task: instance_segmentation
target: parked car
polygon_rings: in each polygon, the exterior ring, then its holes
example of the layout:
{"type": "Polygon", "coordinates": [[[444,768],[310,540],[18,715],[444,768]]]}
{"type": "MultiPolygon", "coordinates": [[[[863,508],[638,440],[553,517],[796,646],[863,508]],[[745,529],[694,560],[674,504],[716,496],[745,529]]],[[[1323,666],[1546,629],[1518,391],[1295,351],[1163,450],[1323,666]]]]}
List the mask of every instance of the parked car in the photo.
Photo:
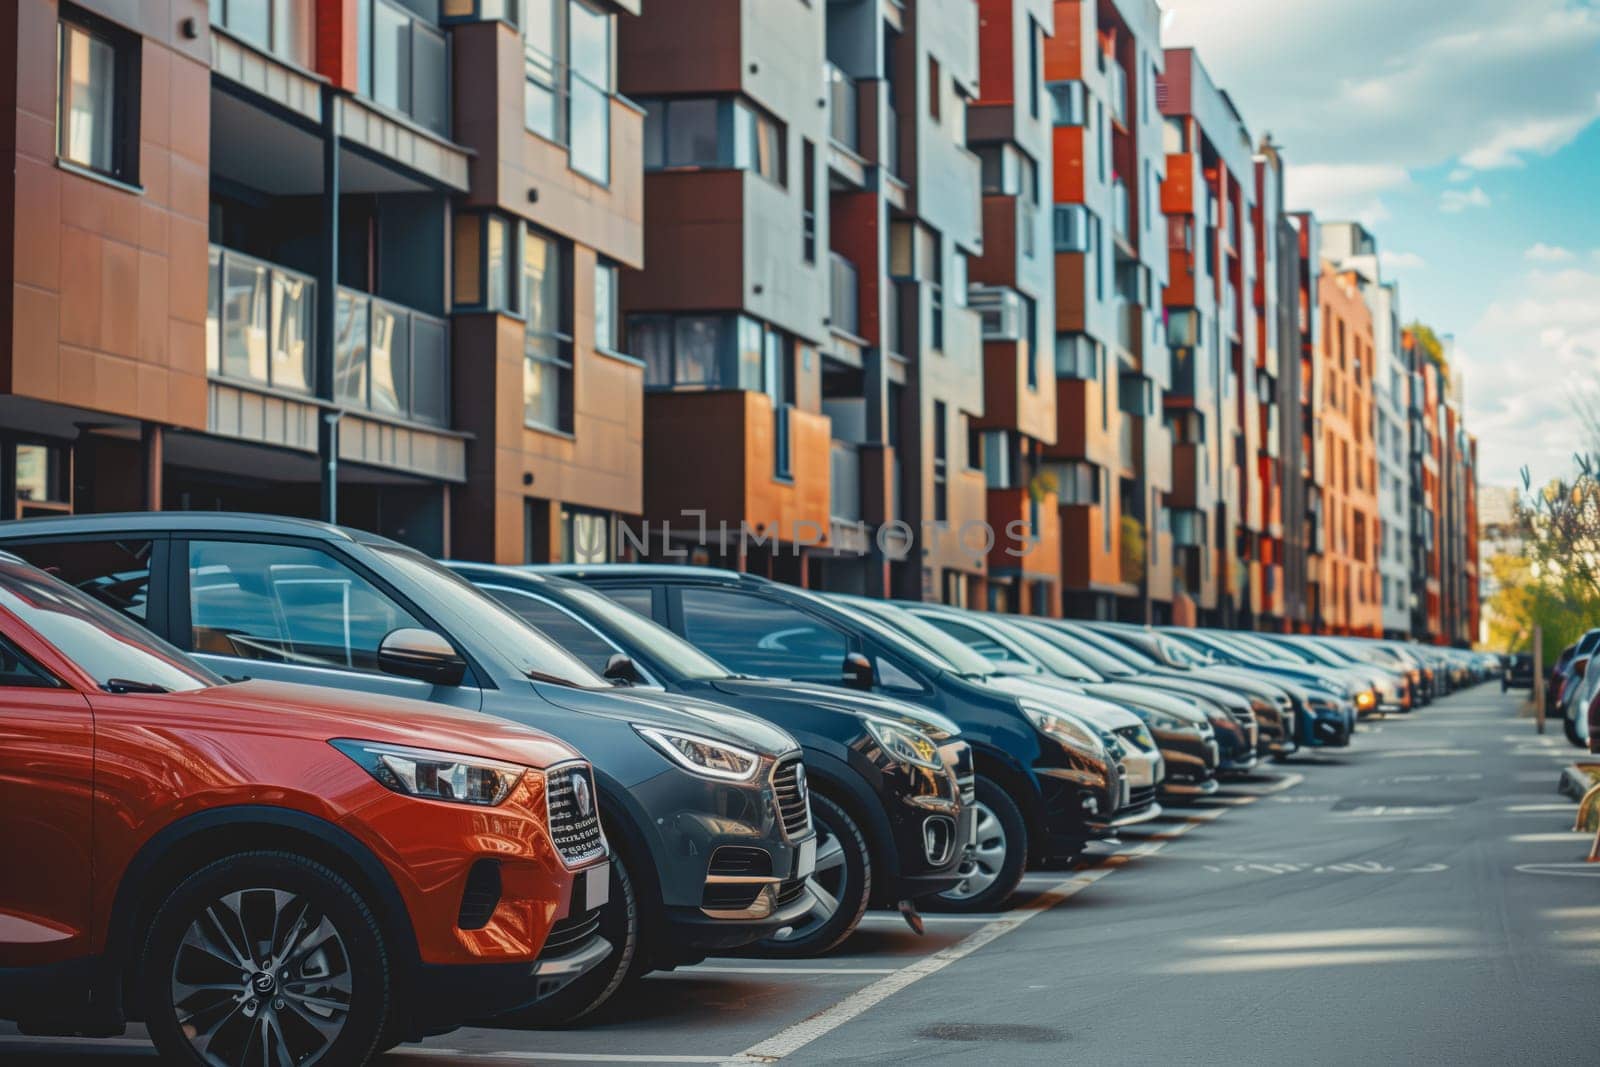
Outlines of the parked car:
{"type": "Polygon", "coordinates": [[[811,912],[757,947],[766,955],[797,956],[822,954],[849,937],[869,904],[896,905],[950,890],[960,881],[956,870],[970,841],[971,802],[974,788],[971,750],[948,717],[908,703],[827,686],[739,676],[669,630],[587,586],[530,569],[454,562],[448,565],[600,673],[633,686],[687,694],[735,707],[783,728],[801,744],[818,843],[816,867],[808,882],[813,900],[811,912]]]}
{"type": "Polygon", "coordinates": [[[1213,661],[1213,665],[1271,678],[1272,684],[1288,688],[1295,708],[1296,738],[1301,747],[1344,747],[1351,743],[1358,717],[1357,699],[1365,692],[1370,698],[1363,702],[1370,708],[1375,700],[1361,675],[1310,663],[1254,635],[1213,629],[1194,630],[1170,628],[1163,631],[1213,661]]]}
{"type": "Polygon", "coordinates": [[[1001,906],[1019,883],[1026,863],[1075,857],[1098,832],[1094,823],[1114,818],[1124,786],[1114,758],[1092,729],[1046,704],[990,688],[871,617],[817,594],[750,575],[709,568],[669,565],[556,566],[547,570],[588,584],[679,634],[732,670],[745,675],[839,686],[906,700],[950,717],[973,749],[976,772],[975,843],[961,867],[962,882],[936,899],[943,908],[985,912],[1001,906]]]}
{"type": "Polygon", "coordinates": [[[363,1063],[378,1049],[554,994],[613,953],[593,922],[610,886],[591,769],[571,747],[544,734],[482,715],[407,701],[261,680],[230,683],[114,610],[9,555],[0,553],[0,833],[9,857],[0,867],[0,1012],[28,1033],[119,1034],[127,1020],[142,1020],[166,1063],[363,1063]]]}
{"type": "Polygon", "coordinates": [[[298,681],[392,697],[414,697],[512,719],[562,737],[591,758],[611,855],[609,902],[598,917],[602,935],[617,948],[603,963],[520,1017],[530,1023],[571,1020],[592,1012],[636,976],[763,940],[807,915],[816,844],[798,744],[780,729],[725,707],[670,693],[629,693],[612,684],[460,577],[413,550],[377,535],[291,518],[206,512],[163,512],[0,523],[0,544],[111,604],[225,676],[298,681]]]}
{"type": "MultiPolygon", "coordinates": [[[[1533,684],[1533,656],[1529,653],[1515,653],[1508,656],[1501,680],[1502,693],[1512,688],[1531,689],[1533,684]]],[[[1555,667],[1559,671],[1564,664],[1559,661],[1555,667]]],[[[1570,661],[1570,656],[1565,651],[1562,656],[1570,661]]],[[[1577,646],[1571,646],[1569,651],[1575,652],[1577,646]]]]}

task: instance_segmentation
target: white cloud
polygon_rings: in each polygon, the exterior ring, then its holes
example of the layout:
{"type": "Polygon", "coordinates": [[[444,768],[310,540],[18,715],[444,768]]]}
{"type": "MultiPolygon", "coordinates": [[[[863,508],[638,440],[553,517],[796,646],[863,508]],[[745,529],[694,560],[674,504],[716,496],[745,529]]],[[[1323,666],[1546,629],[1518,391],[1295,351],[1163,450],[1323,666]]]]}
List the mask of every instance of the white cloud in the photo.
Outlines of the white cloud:
{"type": "Polygon", "coordinates": [[[1372,225],[1389,217],[1381,198],[1382,193],[1400,189],[1410,182],[1404,167],[1384,163],[1358,164],[1291,163],[1285,170],[1286,194],[1289,205],[1313,205],[1323,218],[1348,218],[1372,225]]]}
{"type": "Polygon", "coordinates": [[[1573,252],[1563,247],[1550,245],[1538,241],[1524,252],[1524,258],[1532,262],[1549,263],[1555,263],[1569,261],[1574,258],[1573,252]]]}
{"type": "Polygon", "coordinates": [[[1447,189],[1442,192],[1440,198],[1440,210],[1447,213],[1458,213],[1470,207],[1488,207],[1491,203],[1491,199],[1481,186],[1474,186],[1469,190],[1447,189]]]}
{"type": "MultiPolygon", "coordinates": [[[[1340,3],[1286,3],[1281,0],[1162,0],[1176,14],[1167,44],[1196,46],[1215,83],[1228,89],[1254,133],[1270,130],[1287,152],[1290,173],[1304,164],[1385,165],[1408,171],[1454,164],[1453,182],[1467,182],[1472,171],[1517,165],[1526,156],[1559,150],[1600,114],[1600,8],[1567,0],[1451,0],[1448,22],[1441,22],[1439,4],[1428,0],[1344,0],[1340,3]]],[[[1332,208],[1315,199],[1303,202],[1320,212],[1349,215],[1347,193],[1332,208]]],[[[1375,191],[1360,203],[1382,212],[1383,191],[1375,191]]],[[[1322,186],[1318,195],[1339,191],[1322,186]]]]}
{"type": "Polygon", "coordinates": [[[1421,255],[1413,252],[1393,251],[1380,251],[1380,262],[1382,267],[1389,270],[1413,270],[1420,269],[1426,266],[1426,261],[1421,255]]]}
{"type": "Polygon", "coordinates": [[[1511,281],[1504,294],[1487,307],[1478,322],[1464,332],[1456,354],[1467,384],[1467,426],[1479,436],[1480,484],[1517,484],[1517,469],[1527,463],[1537,483],[1570,471],[1573,452],[1600,445],[1586,440],[1577,412],[1580,407],[1600,408],[1600,387],[1593,370],[1600,362],[1600,303],[1592,295],[1600,290],[1600,270],[1577,267],[1535,267],[1511,281]]]}

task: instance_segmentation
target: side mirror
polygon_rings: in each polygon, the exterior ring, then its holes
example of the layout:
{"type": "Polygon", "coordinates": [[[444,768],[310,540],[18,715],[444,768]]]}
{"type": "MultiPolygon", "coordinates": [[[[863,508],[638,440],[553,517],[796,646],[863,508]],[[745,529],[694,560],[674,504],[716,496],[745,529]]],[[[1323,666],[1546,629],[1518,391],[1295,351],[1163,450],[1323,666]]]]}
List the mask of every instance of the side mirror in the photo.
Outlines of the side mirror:
{"type": "Polygon", "coordinates": [[[614,653],[609,658],[602,673],[603,677],[609,680],[614,684],[630,686],[639,684],[641,679],[636,666],[629,656],[621,653],[614,653]]]}
{"type": "Polygon", "coordinates": [[[860,652],[849,652],[844,658],[841,681],[847,687],[864,690],[871,690],[875,683],[875,674],[871,661],[860,652]]]}
{"type": "Polygon", "coordinates": [[[466,662],[442,636],[430,630],[410,627],[393,630],[385,636],[378,650],[378,666],[386,673],[418,680],[440,686],[459,685],[466,672],[466,662]]]}

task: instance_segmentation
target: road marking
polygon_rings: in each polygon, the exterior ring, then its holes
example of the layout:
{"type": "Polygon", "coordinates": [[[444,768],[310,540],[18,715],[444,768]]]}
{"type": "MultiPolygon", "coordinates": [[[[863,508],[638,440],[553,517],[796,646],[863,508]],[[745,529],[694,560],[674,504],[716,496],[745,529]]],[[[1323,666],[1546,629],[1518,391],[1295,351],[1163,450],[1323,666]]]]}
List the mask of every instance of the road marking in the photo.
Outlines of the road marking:
{"type": "Polygon", "coordinates": [[[1576,813],[1576,804],[1572,802],[1565,803],[1552,803],[1518,804],[1508,805],[1504,810],[1509,813],[1516,814],[1525,814],[1555,812],[1561,812],[1572,814],[1576,813]]]}
{"type": "Polygon", "coordinates": [[[1574,862],[1576,863],[1544,863],[1519,865],[1513,869],[1519,872],[1540,875],[1575,877],[1600,877],[1600,863],[1574,862]]]}
{"type": "Polygon", "coordinates": [[[1396,748],[1375,753],[1377,758],[1465,758],[1481,756],[1480,750],[1440,747],[1438,748],[1396,748]]]}
{"type": "Polygon", "coordinates": [[[700,964],[677,969],[675,973],[686,974],[798,975],[860,975],[871,974],[882,975],[895,973],[896,968],[880,967],[837,967],[773,966],[769,967],[755,966],[744,967],[700,964]]]}
{"type": "Polygon", "coordinates": [[[407,1046],[396,1048],[394,1056],[454,1057],[473,1062],[505,1062],[538,1063],[550,1062],[635,1063],[655,1064],[662,1063],[712,1064],[725,1062],[728,1057],[705,1055],[636,1054],[587,1053],[507,1050],[475,1051],[430,1047],[407,1046]]]}
{"type": "MultiPolygon", "coordinates": [[[[1105,858],[1100,866],[1080,872],[1064,880],[1016,910],[992,920],[957,943],[915,961],[808,1018],[797,1022],[726,1060],[727,1066],[777,1062],[841,1027],[911,985],[938,972],[1022,926],[1026,922],[1083,891],[1130,861],[1152,855],[1194,828],[1220,817],[1228,808],[1194,811],[1195,820],[1182,823],[1160,839],[1144,841],[1105,858]]],[[[1233,807],[1254,803],[1258,796],[1279,792],[1303,781],[1303,776],[1291,773],[1255,795],[1227,799],[1233,807]]]]}
{"type": "Polygon", "coordinates": [[[1581,844],[1591,839],[1591,835],[1581,832],[1568,830],[1563,832],[1517,834],[1508,836],[1509,841],[1520,844],[1555,843],[1581,844]]]}

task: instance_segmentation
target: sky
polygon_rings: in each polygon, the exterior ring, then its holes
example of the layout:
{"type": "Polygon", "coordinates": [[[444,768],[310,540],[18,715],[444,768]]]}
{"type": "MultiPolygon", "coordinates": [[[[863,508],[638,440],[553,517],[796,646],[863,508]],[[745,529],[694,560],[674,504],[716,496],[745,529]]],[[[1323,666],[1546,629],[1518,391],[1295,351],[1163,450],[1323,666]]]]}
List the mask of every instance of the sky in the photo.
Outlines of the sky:
{"type": "Polygon", "coordinates": [[[1464,371],[1467,428],[1479,438],[1479,484],[1517,486],[1525,465],[1537,483],[1573,472],[1573,451],[1600,446],[1586,441],[1578,410],[1600,410],[1600,93],[1600,0],[1159,0],[1165,13],[1165,45],[1192,45],[1217,85],[1229,93],[1257,142],[1267,131],[1284,147],[1290,209],[1310,208],[1325,220],[1358,219],[1378,238],[1385,280],[1398,280],[1402,321],[1421,320],[1455,339],[1455,363],[1464,371]]]}

